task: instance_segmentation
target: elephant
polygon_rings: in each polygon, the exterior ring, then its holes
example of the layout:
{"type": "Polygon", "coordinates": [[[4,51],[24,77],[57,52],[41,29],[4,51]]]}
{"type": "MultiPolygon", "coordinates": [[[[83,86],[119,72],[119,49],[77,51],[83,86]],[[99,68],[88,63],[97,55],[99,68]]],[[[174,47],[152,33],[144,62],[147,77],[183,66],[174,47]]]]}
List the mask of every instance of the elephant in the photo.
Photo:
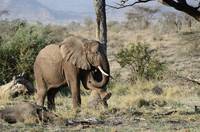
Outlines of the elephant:
{"type": "Polygon", "coordinates": [[[111,93],[106,91],[104,87],[108,84],[110,77],[110,69],[108,60],[104,51],[105,51],[103,45],[99,41],[86,39],[79,36],[69,36],[61,42],[57,44],[52,44],[48,45],[40,51],[36,58],[34,65],[34,73],[36,84],[36,103],[41,106],[44,106],[44,101],[47,95],[47,103],[48,109],[55,110],[55,103],[54,99],[56,94],[61,86],[69,86],[71,90],[73,108],[75,109],[79,108],[81,104],[80,87],[80,83],[81,81],[85,89],[97,90],[102,100],[106,101],[111,97],[111,93]]]}

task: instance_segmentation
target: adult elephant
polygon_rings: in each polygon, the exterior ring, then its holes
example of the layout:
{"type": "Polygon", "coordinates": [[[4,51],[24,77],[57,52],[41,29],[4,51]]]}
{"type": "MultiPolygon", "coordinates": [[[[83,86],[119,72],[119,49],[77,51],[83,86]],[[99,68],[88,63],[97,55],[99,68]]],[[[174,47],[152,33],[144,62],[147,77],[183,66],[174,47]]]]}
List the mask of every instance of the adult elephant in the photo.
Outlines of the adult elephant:
{"type": "Polygon", "coordinates": [[[58,44],[52,44],[47,46],[41,50],[36,58],[34,65],[34,73],[36,81],[36,90],[37,88],[36,96],[36,100],[38,105],[43,106],[46,95],[47,95],[48,105],[48,109],[55,109],[55,104],[54,99],[56,94],[61,86],[67,85],[71,88],[73,107],[75,110],[81,104],[80,89],[80,81],[82,81],[83,86],[87,89],[97,90],[101,96],[102,100],[106,100],[111,97],[111,93],[107,93],[103,88],[107,84],[109,80],[110,74],[109,64],[102,45],[98,41],[85,39],[80,37],[74,36],[70,36],[62,42],[58,44]]]}

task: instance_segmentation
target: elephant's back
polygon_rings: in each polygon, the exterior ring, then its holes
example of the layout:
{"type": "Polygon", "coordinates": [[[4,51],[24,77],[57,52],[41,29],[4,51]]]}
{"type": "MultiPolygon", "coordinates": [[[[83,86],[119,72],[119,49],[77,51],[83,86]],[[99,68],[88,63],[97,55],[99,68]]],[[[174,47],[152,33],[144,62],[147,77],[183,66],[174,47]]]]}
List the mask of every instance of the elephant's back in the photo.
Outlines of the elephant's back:
{"type": "Polygon", "coordinates": [[[59,45],[53,44],[47,46],[41,50],[36,58],[34,65],[34,73],[36,80],[36,84],[38,79],[39,80],[41,77],[45,80],[45,84],[47,87],[54,86],[58,86],[63,83],[64,78],[62,72],[62,57],[60,51],[59,45]]]}
{"type": "Polygon", "coordinates": [[[51,44],[47,46],[41,50],[36,58],[36,62],[38,60],[47,61],[47,60],[55,63],[58,62],[60,62],[62,59],[62,57],[60,53],[60,49],[59,45],[53,44],[51,44]]]}

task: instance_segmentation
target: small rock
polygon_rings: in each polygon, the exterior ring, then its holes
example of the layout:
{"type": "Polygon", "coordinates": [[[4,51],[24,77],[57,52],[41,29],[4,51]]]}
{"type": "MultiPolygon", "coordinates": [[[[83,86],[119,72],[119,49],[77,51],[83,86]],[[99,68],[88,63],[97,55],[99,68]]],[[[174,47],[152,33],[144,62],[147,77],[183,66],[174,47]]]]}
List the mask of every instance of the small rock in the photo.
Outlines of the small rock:
{"type": "Polygon", "coordinates": [[[163,94],[163,89],[161,87],[157,86],[155,86],[152,90],[152,91],[154,94],[159,95],[163,94]]]}
{"type": "Polygon", "coordinates": [[[195,111],[196,113],[200,113],[200,106],[195,106],[195,111]]]}
{"type": "Polygon", "coordinates": [[[145,99],[141,99],[139,100],[137,105],[139,106],[137,107],[148,106],[150,105],[149,101],[146,101],[145,99]]]}

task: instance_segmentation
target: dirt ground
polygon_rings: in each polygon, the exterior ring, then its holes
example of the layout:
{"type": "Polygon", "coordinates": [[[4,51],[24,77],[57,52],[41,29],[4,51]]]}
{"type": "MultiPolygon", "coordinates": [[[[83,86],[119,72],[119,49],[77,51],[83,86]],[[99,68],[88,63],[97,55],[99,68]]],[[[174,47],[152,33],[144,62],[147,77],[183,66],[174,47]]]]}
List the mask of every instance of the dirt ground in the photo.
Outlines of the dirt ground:
{"type": "MultiPolygon", "coordinates": [[[[180,96],[177,91],[172,95],[168,98],[166,93],[170,91],[166,91],[161,95],[155,95],[152,91],[153,82],[138,82],[137,85],[138,89],[133,90],[133,86],[127,89],[130,91],[123,95],[116,95],[115,90],[111,90],[114,94],[109,101],[109,108],[105,109],[100,105],[97,110],[87,108],[88,95],[82,96],[82,106],[80,112],[76,113],[71,109],[71,98],[69,97],[58,96],[56,99],[56,104],[57,108],[56,112],[52,112],[60,118],[60,122],[50,123],[46,123],[38,122],[40,123],[27,122],[25,123],[19,122],[15,124],[9,124],[3,121],[0,121],[0,126],[2,131],[73,131],[75,130],[88,131],[149,131],[198,131],[200,128],[200,107],[198,107],[200,100],[199,96],[190,96],[189,94],[181,97],[180,96]],[[136,91],[142,87],[140,86],[144,87],[145,92],[140,97],[136,97],[137,95],[136,91]],[[172,100],[171,96],[175,96],[172,100]]],[[[19,97],[14,100],[5,100],[0,102],[2,110],[6,106],[11,106],[16,103],[28,99],[26,98],[19,97]]],[[[32,98],[27,98],[32,102],[34,102],[34,97],[30,97],[32,98]]]]}
{"type": "MultiPolygon", "coordinates": [[[[108,90],[112,92],[112,96],[108,102],[109,108],[105,109],[100,106],[98,110],[92,110],[87,107],[87,103],[89,94],[83,90],[81,111],[77,113],[73,112],[71,104],[71,98],[69,97],[58,96],[56,99],[56,105],[57,109],[54,113],[63,119],[59,124],[28,123],[9,124],[2,121],[0,123],[0,129],[3,131],[71,131],[75,130],[90,131],[109,131],[113,132],[120,131],[147,131],[151,132],[158,131],[183,131],[187,132],[192,131],[200,131],[200,86],[194,82],[189,81],[177,76],[189,77],[193,79],[199,79],[200,75],[200,63],[199,40],[200,32],[195,30],[193,31],[184,31],[176,33],[165,34],[161,35],[152,31],[144,31],[136,32],[133,36],[133,31],[126,31],[109,33],[109,40],[108,55],[110,63],[112,76],[116,71],[121,74],[116,80],[112,80],[111,84],[108,86],[108,90]],[[121,68],[114,58],[114,54],[122,47],[124,47],[130,42],[134,43],[141,42],[147,42],[152,49],[157,49],[160,60],[167,64],[168,70],[163,80],[157,81],[139,81],[134,84],[130,84],[126,81],[129,71],[121,68]],[[159,86],[163,91],[159,94],[155,93],[154,88],[159,86]]],[[[22,100],[29,100],[34,102],[34,97],[30,97],[26,98],[18,98],[14,100],[0,100],[0,109],[2,109],[6,106],[10,106],[22,100]]],[[[85,32],[84,35],[92,37],[93,30],[89,32],[85,32]]],[[[73,34],[83,35],[81,31],[73,34]]]]}

